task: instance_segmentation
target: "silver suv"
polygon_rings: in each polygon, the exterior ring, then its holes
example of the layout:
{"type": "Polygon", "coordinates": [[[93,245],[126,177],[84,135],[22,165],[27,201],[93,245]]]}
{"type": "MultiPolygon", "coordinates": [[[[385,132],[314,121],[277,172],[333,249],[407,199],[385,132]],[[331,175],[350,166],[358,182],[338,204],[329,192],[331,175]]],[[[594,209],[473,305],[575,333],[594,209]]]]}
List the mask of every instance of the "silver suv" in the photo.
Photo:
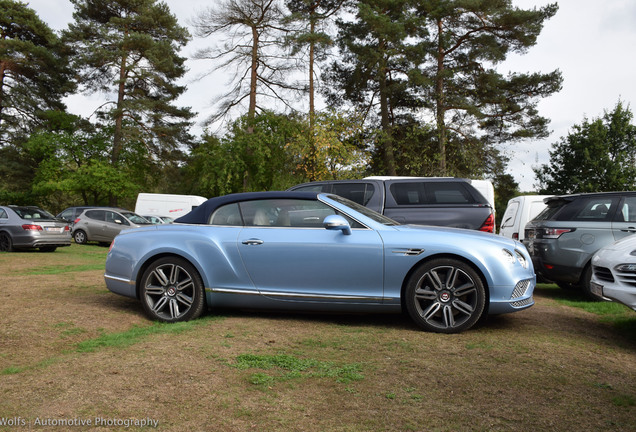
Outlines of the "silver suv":
{"type": "Polygon", "coordinates": [[[119,233],[122,229],[135,228],[152,224],[149,221],[133,212],[121,209],[105,208],[92,208],[83,211],[80,215],[74,222],[72,236],[77,244],[84,244],[89,241],[96,241],[102,243],[110,243],[119,233]]]}
{"type": "Polygon", "coordinates": [[[608,192],[598,193],[556,196],[545,199],[546,209],[526,225],[524,242],[532,258],[537,275],[542,278],[551,281],[564,288],[577,287],[590,296],[591,258],[598,249],[628,235],[636,233],[636,192],[608,192]]]}

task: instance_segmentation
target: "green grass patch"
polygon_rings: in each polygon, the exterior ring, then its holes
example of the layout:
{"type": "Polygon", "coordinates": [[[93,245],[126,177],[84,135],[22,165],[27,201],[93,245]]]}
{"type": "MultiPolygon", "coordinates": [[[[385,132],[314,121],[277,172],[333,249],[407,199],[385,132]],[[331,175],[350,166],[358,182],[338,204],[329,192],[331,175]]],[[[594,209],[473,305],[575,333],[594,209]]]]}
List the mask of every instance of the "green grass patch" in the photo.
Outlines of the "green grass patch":
{"type": "Polygon", "coordinates": [[[257,369],[272,371],[271,373],[256,372],[247,377],[250,383],[261,386],[271,386],[274,382],[306,377],[333,378],[340,383],[348,383],[364,379],[361,365],[356,363],[341,365],[331,362],[325,362],[312,359],[302,359],[295,356],[286,354],[274,355],[243,354],[236,357],[235,363],[231,366],[242,370],[257,369]]]}
{"type": "Polygon", "coordinates": [[[31,275],[53,275],[58,274],[78,272],[96,270],[104,270],[104,262],[99,262],[101,263],[89,264],[72,265],[60,266],[47,266],[36,268],[30,271],[21,272],[24,274],[31,275]]]}
{"type": "Polygon", "coordinates": [[[81,353],[92,352],[104,348],[124,348],[136,344],[150,336],[160,334],[177,334],[206,324],[213,320],[220,319],[217,317],[205,317],[193,321],[173,323],[165,323],[155,322],[148,326],[135,326],[128,330],[122,332],[106,333],[95,338],[79,342],[76,346],[76,351],[81,353]]]}

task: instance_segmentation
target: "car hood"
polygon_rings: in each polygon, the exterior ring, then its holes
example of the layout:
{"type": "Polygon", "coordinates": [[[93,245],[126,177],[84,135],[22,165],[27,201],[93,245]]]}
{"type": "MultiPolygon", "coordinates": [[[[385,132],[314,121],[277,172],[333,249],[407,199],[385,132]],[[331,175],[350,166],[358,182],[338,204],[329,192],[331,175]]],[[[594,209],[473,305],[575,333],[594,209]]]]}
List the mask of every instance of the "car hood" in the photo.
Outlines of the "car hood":
{"type": "Polygon", "coordinates": [[[636,235],[630,235],[619,240],[612,244],[606,246],[601,249],[603,251],[611,251],[620,252],[621,254],[625,254],[629,255],[632,251],[636,250],[636,235]]]}
{"type": "Polygon", "coordinates": [[[511,248],[518,247],[523,247],[522,243],[500,235],[474,230],[458,228],[444,227],[417,225],[399,225],[392,228],[394,228],[399,231],[412,233],[413,235],[431,233],[435,233],[441,235],[448,235],[454,237],[459,236],[463,238],[472,238],[501,244],[502,247],[506,246],[511,248]]]}

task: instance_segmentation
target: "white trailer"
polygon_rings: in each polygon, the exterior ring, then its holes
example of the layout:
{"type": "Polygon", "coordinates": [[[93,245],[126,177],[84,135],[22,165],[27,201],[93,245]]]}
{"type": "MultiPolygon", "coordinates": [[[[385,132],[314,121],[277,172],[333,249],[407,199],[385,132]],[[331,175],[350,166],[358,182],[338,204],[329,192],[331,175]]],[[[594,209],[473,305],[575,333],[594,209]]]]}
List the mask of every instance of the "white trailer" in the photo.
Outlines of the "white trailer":
{"type": "Polygon", "coordinates": [[[188,213],[193,209],[207,200],[207,198],[193,195],[161,194],[150,193],[139,193],[134,212],[140,215],[169,217],[175,219],[188,213]]]}

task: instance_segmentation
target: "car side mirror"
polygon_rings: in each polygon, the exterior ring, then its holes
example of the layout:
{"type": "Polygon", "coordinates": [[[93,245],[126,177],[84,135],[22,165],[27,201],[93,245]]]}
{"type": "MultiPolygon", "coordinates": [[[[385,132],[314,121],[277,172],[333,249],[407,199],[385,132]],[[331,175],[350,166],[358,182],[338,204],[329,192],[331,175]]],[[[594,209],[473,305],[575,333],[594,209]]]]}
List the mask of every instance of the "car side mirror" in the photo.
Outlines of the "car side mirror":
{"type": "Polygon", "coordinates": [[[116,219],[114,221],[116,224],[120,224],[121,226],[122,222],[122,221],[118,219],[116,219]]]}
{"type": "Polygon", "coordinates": [[[324,228],[328,230],[338,230],[342,231],[344,235],[351,235],[352,231],[350,226],[347,220],[343,217],[339,215],[329,215],[324,219],[323,224],[324,228]]]}

